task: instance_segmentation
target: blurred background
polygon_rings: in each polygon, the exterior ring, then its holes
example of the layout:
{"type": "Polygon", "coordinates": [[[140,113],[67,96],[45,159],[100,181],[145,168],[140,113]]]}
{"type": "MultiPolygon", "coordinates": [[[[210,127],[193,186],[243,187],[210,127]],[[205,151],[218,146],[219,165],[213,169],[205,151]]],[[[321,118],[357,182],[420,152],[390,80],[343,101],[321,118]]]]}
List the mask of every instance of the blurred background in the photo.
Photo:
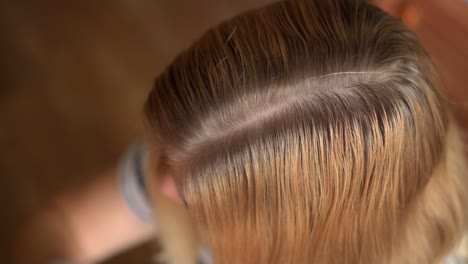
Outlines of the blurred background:
{"type": "MultiPolygon", "coordinates": [[[[53,0],[33,1],[0,1],[0,206],[0,263],[12,263],[10,256],[17,254],[29,254],[11,246],[24,223],[55,194],[87,184],[98,173],[112,166],[130,144],[142,138],[144,131],[142,107],[153,80],[180,50],[186,47],[205,30],[221,20],[243,10],[245,1],[188,0],[139,0],[63,1],[53,0]]],[[[436,62],[460,123],[468,129],[468,4],[462,0],[375,0],[376,4],[403,20],[416,31],[436,62]]],[[[150,242],[111,258],[104,263],[149,263],[154,247],[150,242]]],[[[47,236],[44,241],[55,239],[47,236]]]]}

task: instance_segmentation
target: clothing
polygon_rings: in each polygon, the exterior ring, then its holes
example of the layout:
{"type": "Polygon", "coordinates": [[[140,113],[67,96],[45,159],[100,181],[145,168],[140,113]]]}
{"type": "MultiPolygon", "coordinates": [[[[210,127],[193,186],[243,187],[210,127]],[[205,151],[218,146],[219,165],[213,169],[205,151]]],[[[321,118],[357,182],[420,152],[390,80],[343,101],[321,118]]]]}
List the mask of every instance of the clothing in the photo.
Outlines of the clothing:
{"type": "Polygon", "coordinates": [[[468,264],[468,262],[467,262],[460,257],[459,257],[455,255],[452,255],[446,259],[445,264],[468,264]]]}
{"type": "Polygon", "coordinates": [[[149,223],[152,221],[152,211],[145,186],[145,180],[143,170],[144,167],[143,160],[145,149],[144,144],[138,144],[132,146],[122,158],[118,168],[118,176],[122,194],[127,204],[133,213],[144,222],[149,223]]]}

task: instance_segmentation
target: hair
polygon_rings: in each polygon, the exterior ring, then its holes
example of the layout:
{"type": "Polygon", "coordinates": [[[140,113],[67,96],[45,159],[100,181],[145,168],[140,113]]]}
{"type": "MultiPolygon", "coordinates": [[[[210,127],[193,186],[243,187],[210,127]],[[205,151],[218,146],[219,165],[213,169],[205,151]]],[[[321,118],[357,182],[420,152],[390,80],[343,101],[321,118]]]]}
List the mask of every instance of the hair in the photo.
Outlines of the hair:
{"type": "Polygon", "coordinates": [[[283,2],[240,15],[214,28],[178,57],[157,79],[147,102],[146,110],[158,156],[167,165],[177,169],[176,182],[203,241],[209,248],[216,263],[252,264],[293,263],[360,263],[436,263],[452,250],[467,227],[467,170],[463,155],[464,147],[447,107],[446,99],[430,57],[413,33],[403,23],[377,8],[362,1],[304,1],[283,2]]]}

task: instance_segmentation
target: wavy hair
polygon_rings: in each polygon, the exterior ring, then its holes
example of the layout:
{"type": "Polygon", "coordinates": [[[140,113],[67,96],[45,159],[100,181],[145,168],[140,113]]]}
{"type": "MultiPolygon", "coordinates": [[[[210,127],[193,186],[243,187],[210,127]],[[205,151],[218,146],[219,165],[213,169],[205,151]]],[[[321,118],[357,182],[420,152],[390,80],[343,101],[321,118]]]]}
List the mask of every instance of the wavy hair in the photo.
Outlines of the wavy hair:
{"type": "Polygon", "coordinates": [[[453,248],[467,226],[467,170],[463,155],[463,143],[448,110],[445,96],[430,58],[415,35],[403,23],[364,1],[333,0],[297,1],[282,2],[238,16],[214,28],[178,57],[157,79],[146,105],[146,110],[159,159],[168,166],[177,169],[176,182],[203,242],[208,246],[216,263],[249,264],[299,263],[355,264],[394,263],[437,263],[453,248]]]}

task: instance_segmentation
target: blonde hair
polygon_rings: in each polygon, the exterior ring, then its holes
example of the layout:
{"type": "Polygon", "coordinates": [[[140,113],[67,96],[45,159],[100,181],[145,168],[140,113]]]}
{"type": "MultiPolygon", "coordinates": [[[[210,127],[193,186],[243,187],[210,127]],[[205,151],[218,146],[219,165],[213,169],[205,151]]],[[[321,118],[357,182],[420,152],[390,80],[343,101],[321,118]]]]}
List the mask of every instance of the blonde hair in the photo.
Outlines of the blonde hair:
{"type": "Polygon", "coordinates": [[[453,248],[467,226],[467,178],[460,135],[447,110],[447,106],[432,62],[415,35],[400,22],[377,8],[362,1],[304,1],[283,2],[239,16],[216,27],[178,57],[156,81],[146,107],[159,157],[165,164],[178,170],[176,181],[202,238],[211,251],[215,263],[254,264],[289,263],[412,263],[437,263],[453,248]]]}

